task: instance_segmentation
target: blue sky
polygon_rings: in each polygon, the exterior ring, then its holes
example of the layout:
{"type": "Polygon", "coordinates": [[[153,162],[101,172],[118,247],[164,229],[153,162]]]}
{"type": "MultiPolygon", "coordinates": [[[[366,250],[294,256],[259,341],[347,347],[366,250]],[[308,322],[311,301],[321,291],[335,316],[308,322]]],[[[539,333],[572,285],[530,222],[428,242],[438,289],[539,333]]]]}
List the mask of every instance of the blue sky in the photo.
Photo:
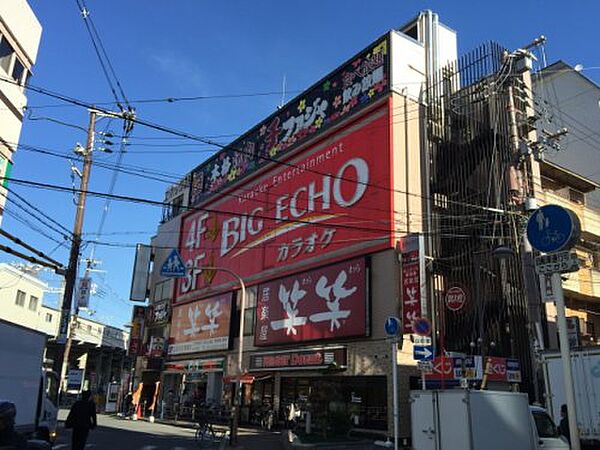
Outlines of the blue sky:
{"type": "MultiPolygon", "coordinates": [[[[439,13],[441,21],[458,31],[460,52],[466,51],[487,40],[495,40],[509,48],[517,48],[543,33],[548,37],[547,54],[549,63],[561,59],[590,68],[600,66],[598,22],[600,3],[526,0],[497,2],[473,1],[390,1],[364,2],[359,0],[286,2],[278,1],[202,1],[196,0],[144,1],[87,0],[88,7],[125,92],[130,100],[187,96],[213,96],[281,92],[283,76],[287,77],[288,100],[390,29],[402,25],[426,7],[439,13]]],[[[113,100],[74,0],[28,0],[44,29],[32,83],[91,103],[113,100]]],[[[136,105],[139,117],[226,143],[270,114],[281,100],[281,94],[235,98],[208,99],[190,102],[136,105]]],[[[136,126],[123,164],[161,172],[176,180],[207,157],[216,149],[136,126]]],[[[69,106],[47,107],[61,102],[30,92],[31,115],[24,122],[21,143],[68,154],[77,142],[85,143],[85,132],[49,121],[48,118],[86,127],[88,119],[85,109],[69,106]]],[[[93,257],[103,261],[94,277],[105,295],[92,297],[91,308],[96,311],[94,318],[120,326],[130,319],[129,291],[134,249],[98,246],[93,257]]],[[[158,207],[112,202],[101,241],[128,244],[148,242],[162,214],[158,207]]],[[[65,186],[72,185],[69,161],[22,149],[15,154],[12,177],[65,186]]],[[[72,195],[13,185],[14,190],[71,230],[75,212],[72,195]]],[[[66,264],[69,250],[6,215],[2,227],[66,264]]],[[[167,184],[120,173],[114,192],[162,201],[167,184]]],[[[104,200],[89,198],[84,233],[97,233],[104,200]]],[[[113,172],[94,166],[89,189],[107,192],[113,172]]],[[[119,134],[121,125],[102,119],[98,124],[99,131],[108,127],[119,134]]],[[[95,154],[97,160],[115,163],[117,155],[95,154]]],[[[599,82],[600,70],[590,69],[583,73],[599,82]]],[[[59,278],[44,273],[53,286],[59,285],[59,278]]],[[[46,303],[56,306],[58,298],[49,294],[46,303]]],[[[15,257],[0,255],[1,261],[15,261],[15,257]]],[[[85,246],[83,257],[90,256],[91,245],[85,246]]],[[[46,231],[60,241],[59,234],[46,231]]]]}

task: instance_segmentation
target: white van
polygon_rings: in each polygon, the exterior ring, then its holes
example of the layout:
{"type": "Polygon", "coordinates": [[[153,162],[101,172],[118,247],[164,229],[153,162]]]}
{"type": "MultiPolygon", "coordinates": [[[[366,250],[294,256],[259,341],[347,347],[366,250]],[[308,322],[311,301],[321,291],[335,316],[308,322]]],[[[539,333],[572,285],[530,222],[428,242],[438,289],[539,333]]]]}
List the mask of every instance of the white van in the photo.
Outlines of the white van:
{"type": "Polygon", "coordinates": [[[552,449],[553,450],[569,450],[570,447],[566,438],[560,435],[558,429],[545,409],[537,406],[529,406],[533,423],[532,426],[532,430],[534,434],[540,450],[552,449]]]}

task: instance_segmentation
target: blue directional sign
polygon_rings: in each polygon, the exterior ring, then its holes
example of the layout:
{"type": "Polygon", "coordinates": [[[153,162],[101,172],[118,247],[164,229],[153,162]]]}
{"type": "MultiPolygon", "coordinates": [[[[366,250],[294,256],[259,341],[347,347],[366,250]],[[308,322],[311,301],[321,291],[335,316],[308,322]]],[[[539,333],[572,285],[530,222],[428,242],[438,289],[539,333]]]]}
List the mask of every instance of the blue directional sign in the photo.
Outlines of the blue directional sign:
{"type": "Polygon", "coordinates": [[[431,324],[428,319],[427,319],[423,317],[418,317],[420,318],[416,318],[413,322],[413,330],[415,334],[422,336],[429,336],[431,333],[431,324]]]}
{"type": "Polygon", "coordinates": [[[384,327],[385,331],[387,335],[392,337],[398,335],[400,331],[401,325],[400,319],[396,317],[392,316],[389,316],[385,322],[384,327]]]}
{"type": "Polygon", "coordinates": [[[414,347],[413,345],[413,359],[416,360],[433,360],[433,356],[434,356],[433,350],[431,346],[419,346],[415,345],[414,347]]]}
{"type": "Polygon", "coordinates": [[[184,277],[186,274],[186,268],[184,263],[180,255],[176,249],[173,249],[161,267],[160,275],[164,277],[175,278],[184,277]]]}
{"type": "Polygon", "coordinates": [[[538,251],[547,253],[570,249],[580,237],[580,222],[577,216],[570,210],[557,205],[545,205],[540,208],[529,218],[527,226],[527,236],[532,246],[538,251]]]}

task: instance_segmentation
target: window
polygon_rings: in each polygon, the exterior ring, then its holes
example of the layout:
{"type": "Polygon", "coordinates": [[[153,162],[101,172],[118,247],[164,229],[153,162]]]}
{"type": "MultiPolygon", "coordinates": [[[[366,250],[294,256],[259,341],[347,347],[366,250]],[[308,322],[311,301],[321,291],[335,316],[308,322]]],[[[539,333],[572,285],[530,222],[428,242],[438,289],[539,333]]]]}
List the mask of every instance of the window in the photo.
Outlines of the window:
{"type": "Polygon", "coordinates": [[[87,325],[87,332],[90,333],[91,333],[92,328],[91,325],[87,325]]]}
{"type": "Polygon", "coordinates": [[[26,294],[25,292],[18,290],[17,292],[15,304],[19,306],[25,307],[24,306],[25,304],[26,294]]]}
{"type": "Polygon", "coordinates": [[[52,314],[48,313],[46,313],[45,320],[47,323],[51,323],[53,318],[52,314]]]}
{"type": "Polygon", "coordinates": [[[29,310],[34,311],[38,310],[37,309],[38,303],[38,298],[34,296],[30,296],[29,303],[29,310]]]}
{"type": "Polygon", "coordinates": [[[20,83],[21,83],[25,69],[24,65],[21,62],[17,57],[15,61],[12,72],[12,78],[16,81],[20,83]]]}
{"type": "MultiPolygon", "coordinates": [[[[256,312],[257,285],[246,289],[246,302],[244,314],[244,336],[252,336],[254,333],[255,318],[256,312]]],[[[241,303],[241,291],[237,291],[236,300],[237,311],[236,316],[234,336],[239,336],[239,323],[241,303]]]]}
{"type": "Polygon", "coordinates": [[[5,37],[0,35],[0,67],[4,69],[4,71],[8,73],[10,68],[12,57],[14,51],[12,47],[5,37]]]}
{"type": "Polygon", "coordinates": [[[559,436],[558,430],[556,428],[550,417],[544,412],[538,411],[534,411],[533,414],[534,419],[538,434],[539,438],[554,438],[559,436]]]}

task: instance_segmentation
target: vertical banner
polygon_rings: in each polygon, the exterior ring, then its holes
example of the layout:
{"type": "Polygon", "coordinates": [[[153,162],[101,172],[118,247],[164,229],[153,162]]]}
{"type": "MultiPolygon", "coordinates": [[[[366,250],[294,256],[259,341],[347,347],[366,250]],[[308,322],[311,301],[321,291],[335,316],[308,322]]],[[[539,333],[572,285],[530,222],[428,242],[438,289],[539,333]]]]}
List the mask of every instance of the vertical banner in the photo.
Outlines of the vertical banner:
{"type": "Polygon", "coordinates": [[[147,245],[137,244],[132,279],[130,294],[130,300],[133,301],[146,302],[148,284],[152,247],[147,245]]]}
{"type": "Polygon", "coordinates": [[[91,294],[92,281],[86,272],[86,275],[80,279],[77,292],[77,307],[81,309],[89,307],[90,294],[91,294]]]}
{"type": "Polygon", "coordinates": [[[412,234],[401,238],[398,244],[398,249],[401,255],[401,285],[402,315],[403,333],[413,333],[413,323],[416,319],[425,315],[426,311],[426,292],[424,254],[424,239],[422,235],[416,234],[412,234]]]}
{"type": "Polygon", "coordinates": [[[129,355],[133,357],[137,356],[141,350],[141,346],[142,332],[145,316],[146,307],[140,306],[135,306],[133,310],[133,314],[131,330],[129,345],[129,355]]]}

